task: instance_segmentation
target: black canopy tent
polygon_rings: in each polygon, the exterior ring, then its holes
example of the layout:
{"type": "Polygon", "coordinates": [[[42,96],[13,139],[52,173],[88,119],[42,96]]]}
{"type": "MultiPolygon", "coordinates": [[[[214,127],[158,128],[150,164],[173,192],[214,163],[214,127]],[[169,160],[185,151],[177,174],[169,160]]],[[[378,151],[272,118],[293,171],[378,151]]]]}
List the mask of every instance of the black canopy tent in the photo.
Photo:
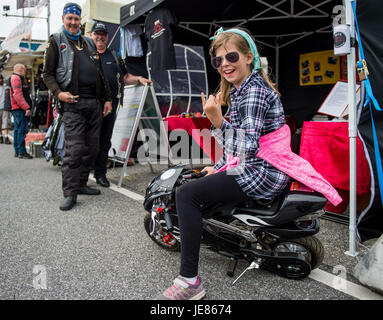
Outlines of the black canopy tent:
{"type": "MultiPolygon", "coordinates": [[[[204,46],[205,55],[208,60],[209,37],[220,27],[242,27],[248,29],[254,37],[261,55],[268,58],[271,73],[281,92],[286,114],[294,115],[299,126],[306,120],[310,120],[332,88],[332,85],[311,86],[302,88],[299,84],[298,65],[300,53],[332,49],[332,34],[333,10],[335,6],[342,5],[342,0],[322,0],[313,2],[312,0],[256,0],[248,1],[242,0],[186,1],[182,2],[175,0],[137,0],[121,8],[120,16],[122,28],[130,23],[144,23],[147,13],[155,7],[162,6],[172,10],[179,22],[173,33],[174,43],[204,46]]],[[[208,65],[208,71],[209,87],[214,90],[217,86],[219,79],[217,73],[208,65]]]]}
{"type": "MultiPolygon", "coordinates": [[[[367,158],[369,159],[372,185],[371,186],[371,197],[369,205],[361,214],[357,224],[359,235],[362,241],[378,237],[383,233],[383,211],[381,195],[380,195],[378,174],[374,147],[371,111],[373,116],[379,146],[380,154],[383,154],[383,112],[376,110],[373,104],[370,111],[370,106],[363,107],[360,111],[358,127],[359,134],[364,143],[367,158]]],[[[366,60],[368,65],[369,75],[373,93],[381,108],[383,108],[383,25],[381,20],[383,12],[383,2],[380,0],[356,1],[356,12],[360,30],[360,34],[366,60]]]]}
{"type": "Polygon", "coordinates": [[[338,0],[323,0],[311,5],[310,0],[270,0],[266,1],[260,0],[247,1],[243,0],[231,0],[207,1],[199,0],[180,2],[176,0],[137,0],[122,7],[120,12],[121,26],[125,26],[133,21],[141,23],[145,18],[145,14],[155,7],[162,6],[172,10],[179,20],[178,26],[208,39],[219,27],[243,27],[249,29],[255,37],[257,41],[272,48],[276,48],[275,39],[279,39],[279,48],[285,46],[297,40],[318,32],[331,32],[332,10],[338,4],[343,4],[338,0]],[[283,20],[283,24],[277,22],[283,20]]]}

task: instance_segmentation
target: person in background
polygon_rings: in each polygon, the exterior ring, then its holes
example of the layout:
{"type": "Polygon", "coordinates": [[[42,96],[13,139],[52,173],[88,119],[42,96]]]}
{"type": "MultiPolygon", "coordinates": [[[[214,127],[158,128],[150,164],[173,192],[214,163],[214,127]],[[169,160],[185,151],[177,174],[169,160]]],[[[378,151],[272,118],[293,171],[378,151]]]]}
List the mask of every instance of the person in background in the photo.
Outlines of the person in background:
{"type": "Polygon", "coordinates": [[[32,102],[29,94],[29,90],[25,80],[26,69],[24,65],[20,64],[16,64],[14,67],[10,82],[10,94],[12,110],[11,112],[14,119],[14,143],[15,157],[22,159],[32,159],[32,156],[27,153],[25,143],[25,139],[28,132],[28,121],[27,117],[30,117],[32,102]]]}
{"type": "Polygon", "coordinates": [[[108,31],[104,23],[98,22],[93,25],[91,33],[91,37],[93,40],[100,57],[103,68],[111,90],[112,99],[112,111],[110,114],[103,118],[100,137],[100,148],[95,162],[94,171],[94,176],[98,185],[109,188],[110,184],[106,177],[108,153],[111,147],[111,139],[116,116],[116,112],[121,96],[124,84],[129,85],[137,84],[144,85],[153,82],[140,76],[136,76],[129,73],[125,70],[124,63],[117,56],[116,52],[107,47],[108,41],[108,31]]]}
{"type": "Polygon", "coordinates": [[[61,32],[52,35],[49,39],[45,55],[43,71],[43,79],[48,88],[60,102],[65,134],[65,154],[62,166],[62,185],[64,197],[59,206],[60,210],[66,211],[72,209],[77,201],[77,195],[99,195],[101,190],[87,186],[88,178],[98,152],[102,118],[110,114],[112,109],[110,89],[92,39],[81,35],[81,7],[74,3],[68,3],[64,5],[62,18],[63,24],[61,32]]]}
{"type": "Polygon", "coordinates": [[[2,75],[0,73],[0,143],[10,144],[11,142],[9,141],[8,134],[8,130],[10,114],[10,111],[6,108],[4,79],[2,75]]]}

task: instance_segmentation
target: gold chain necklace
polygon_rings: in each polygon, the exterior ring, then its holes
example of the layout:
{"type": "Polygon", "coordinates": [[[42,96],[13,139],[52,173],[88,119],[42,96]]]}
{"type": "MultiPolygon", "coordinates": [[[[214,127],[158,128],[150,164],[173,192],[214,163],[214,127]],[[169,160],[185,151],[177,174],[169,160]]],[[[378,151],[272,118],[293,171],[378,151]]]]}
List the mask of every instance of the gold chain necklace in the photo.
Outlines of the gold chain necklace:
{"type": "Polygon", "coordinates": [[[79,51],[83,50],[83,48],[81,44],[81,38],[77,40],[77,44],[75,44],[76,49],[79,51]]]}

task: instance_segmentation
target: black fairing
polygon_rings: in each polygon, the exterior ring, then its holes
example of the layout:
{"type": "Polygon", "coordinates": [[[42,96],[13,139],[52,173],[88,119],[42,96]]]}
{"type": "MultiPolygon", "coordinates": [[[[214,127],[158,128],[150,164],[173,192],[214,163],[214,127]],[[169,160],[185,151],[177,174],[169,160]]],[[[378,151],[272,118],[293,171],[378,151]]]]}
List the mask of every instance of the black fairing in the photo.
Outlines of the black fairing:
{"type": "Polygon", "coordinates": [[[297,226],[297,224],[293,222],[288,224],[280,225],[272,227],[268,227],[262,228],[262,231],[275,238],[288,240],[289,239],[294,239],[302,237],[311,236],[319,233],[320,223],[319,219],[314,219],[309,227],[305,228],[301,228],[297,226]]]}
{"type": "Polygon", "coordinates": [[[150,182],[146,190],[144,205],[145,210],[149,211],[151,210],[154,199],[166,195],[170,195],[173,191],[174,185],[176,184],[177,180],[184,169],[184,165],[178,165],[180,166],[175,166],[164,171],[150,182]],[[166,177],[166,173],[173,173],[168,177],[166,177]]]}

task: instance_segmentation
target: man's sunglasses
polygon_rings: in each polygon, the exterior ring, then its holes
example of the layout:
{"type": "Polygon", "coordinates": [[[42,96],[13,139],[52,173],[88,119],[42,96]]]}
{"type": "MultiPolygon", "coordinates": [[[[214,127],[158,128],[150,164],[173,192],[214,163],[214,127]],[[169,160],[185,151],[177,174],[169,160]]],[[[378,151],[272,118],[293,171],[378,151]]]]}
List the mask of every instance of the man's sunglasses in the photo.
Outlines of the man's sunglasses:
{"type": "MultiPolygon", "coordinates": [[[[240,57],[238,52],[229,52],[224,56],[227,61],[231,63],[235,63],[238,62],[240,57]]],[[[217,69],[221,66],[223,61],[223,57],[221,56],[217,56],[213,58],[212,57],[211,62],[213,68],[217,69]]]]}

